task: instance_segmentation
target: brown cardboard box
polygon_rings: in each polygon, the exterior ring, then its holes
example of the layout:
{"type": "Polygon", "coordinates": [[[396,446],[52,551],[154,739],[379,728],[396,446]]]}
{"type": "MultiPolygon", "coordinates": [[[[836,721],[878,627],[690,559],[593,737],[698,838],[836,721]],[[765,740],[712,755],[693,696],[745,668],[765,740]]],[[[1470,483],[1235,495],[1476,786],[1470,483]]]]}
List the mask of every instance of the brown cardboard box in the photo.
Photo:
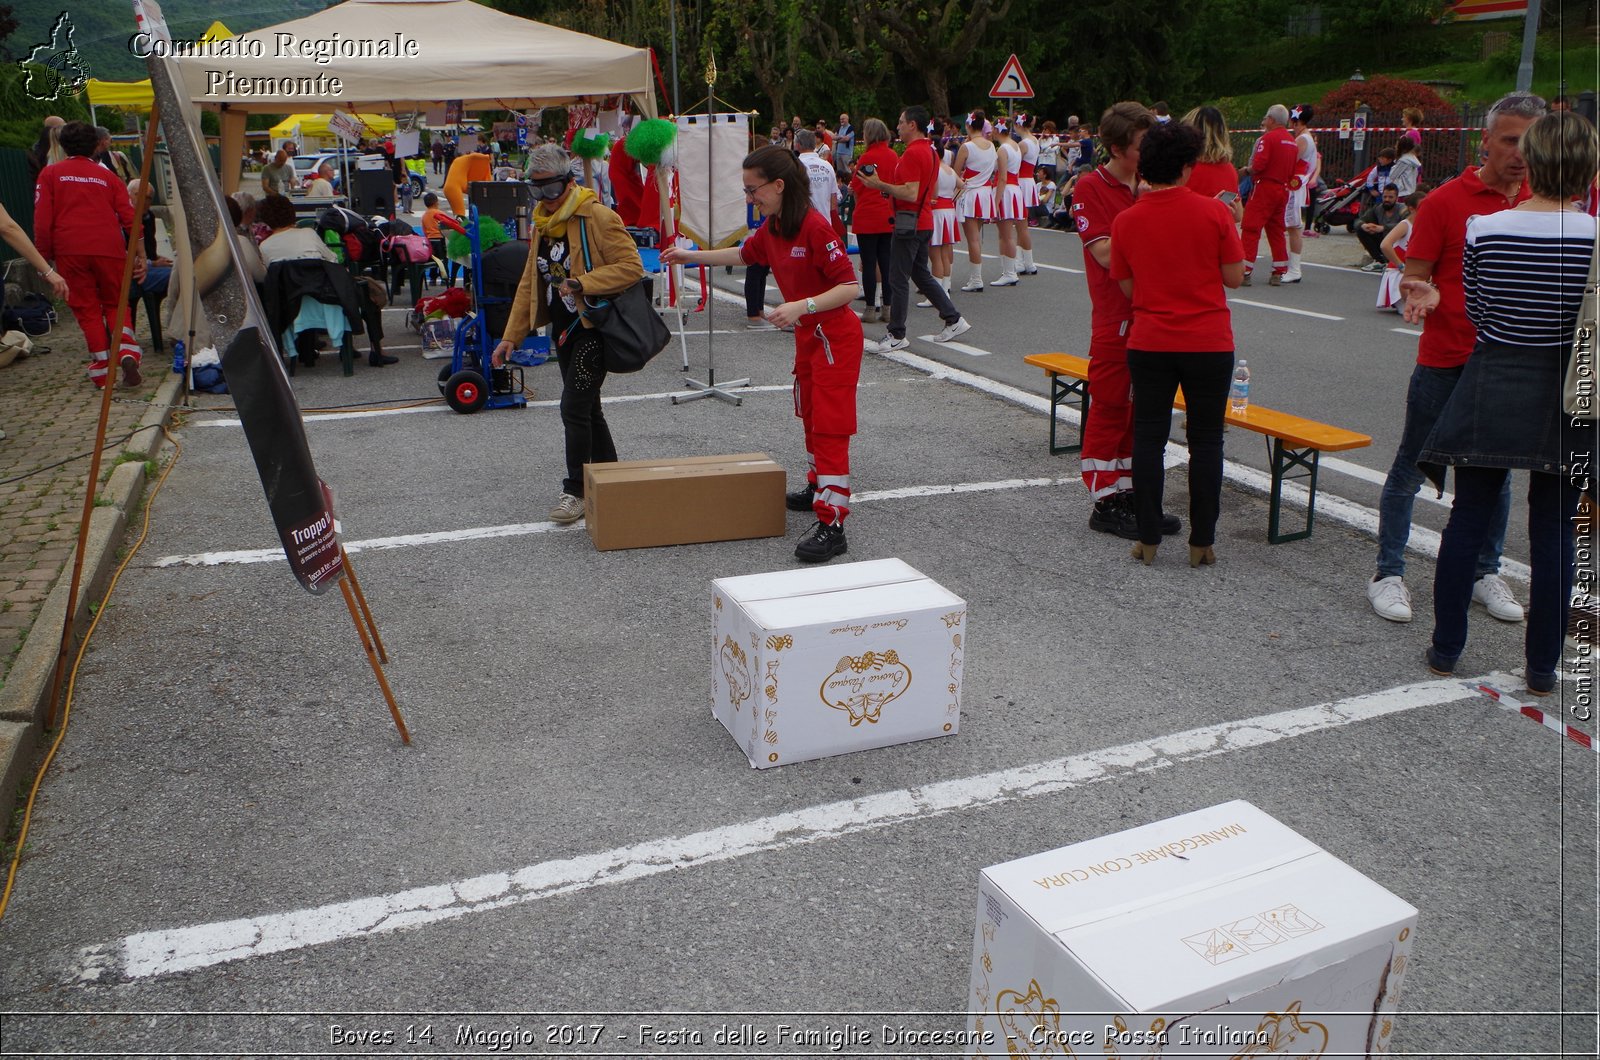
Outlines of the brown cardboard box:
{"type": "Polygon", "coordinates": [[[592,464],[585,464],[585,514],[588,531],[598,551],[780,536],[785,535],[784,470],[763,453],[754,453],[592,464]]]}

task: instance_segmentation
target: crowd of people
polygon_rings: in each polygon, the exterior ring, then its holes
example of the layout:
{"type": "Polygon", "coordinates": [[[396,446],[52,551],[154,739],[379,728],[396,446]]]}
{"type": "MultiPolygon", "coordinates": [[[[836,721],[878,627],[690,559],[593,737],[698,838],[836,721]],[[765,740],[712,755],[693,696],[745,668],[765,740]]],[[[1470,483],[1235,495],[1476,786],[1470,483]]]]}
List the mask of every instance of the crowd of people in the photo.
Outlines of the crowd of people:
{"type": "MultiPolygon", "coordinates": [[[[828,380],[859,372],[859,349],[886,353],[905,348],[906,303],[913,284],[946,323],[936,341],[948,341],[969,327],[951,298],[1014,285],[1034,271],[1028,228],[1041,223],[1078,233],[1092,307],[1088,389],[1091,409],[1083,429],[1081,471],[1092,501],[1090,528],[1130,539],[1134,558],[1152,564],[1163,537],[1182,533],[1184,520],[1163,510],[1164,458],[1176,391],[1185,394],[1189,468],[1188,559],[1196,568],[1214,564],[1228,394],[1235,361],[1226,289],[1252,284],[1261,237],[1268,243],[1268,285],[1299,284],[1311,189],[1322,167],[1308,105],[1268,107],[1247,164],[1237,169],[1223,115],[1207,106],[1174,120],[1165,107],[1129,101],[1108,108],[1094,127],[1071,117],[1064,133],[1027,115],[995,119],[975,109],[956,127],[913,106],[901,114],[894,136],[876,117],[863,119],[857,155],[847,168],[834,148],[854,127],[845,114],[831,136],[796,119],[745,161],[746,192],[769,219],[745,251],[668,251],[668,261],[774,267],[770,246],[833,261],[845,236],[840,209],[848,200],[862,267],[777,275],[783,305],[763,314],[752,299],[751,324],[796,329],[797,406],[804,421],[810,472],[792,507],[814,507],[819,523],[802,543],[802,560],[841,553],[848,492],[848,453],[819,428],[839,393],[818,394],[815,379],[825,354],[828,380]],[[985,280],[982,243],[995,229],[1001,274],[985,280]],[[772,223],[787,194],[812,205],[805,217],[772,223]],[[951,290],[951,262],[958,241],[968,250],[966,282],[951,290]],[[887,334],[876,342],[857,337],[860,323],[886,322],[887,334]],[[850,290],[866,301],[858,319],[845,310],[850,290]]],[[[1596,131],[1588,120],[1527,93],[1512,93],[1488,111],[1478,163],[1429,192],[1419,172],[1420,113],[1407,112],[1403,134],[1362,176],[1370,193],[1354,227],[1373,272],[1382,273],[1377,304],[1423,326],[1400,445],[1382,491],[1377,571],[1367,589],[1373,611],[1392,622],[1412,619],[1403,559],[1417,490],[1455,467],[1457,487],[1434,590],[1435,635],[1426,663],[1438,674],[1451,672],[1465,645],[1467,608],[1476,602],[1502,622],[1527,622],[1527,684],[1536,695],[1553,689],[1573,575],[1571,518],[1578,500],[1561,446],[1560,383],[1595,236],[1596,131]],[[1510,469],[1530,470],[1529,527],[1535,576],[1527,609],[1499,574],[1508,513],[1510,469]]]]}

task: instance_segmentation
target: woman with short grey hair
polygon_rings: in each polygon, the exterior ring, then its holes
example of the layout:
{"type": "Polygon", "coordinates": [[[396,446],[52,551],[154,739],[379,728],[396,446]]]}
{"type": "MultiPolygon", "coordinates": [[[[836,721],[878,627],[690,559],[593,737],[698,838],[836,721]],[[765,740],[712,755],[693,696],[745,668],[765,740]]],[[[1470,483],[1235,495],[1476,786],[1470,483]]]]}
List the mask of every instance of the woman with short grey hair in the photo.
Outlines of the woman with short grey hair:
{"type": "Polygon", "coordinates": [[[528,179],[535,203],[528,259],[502,340],[492,353],[493,364],[501,367],[529,333],[549,324],[562,378],[560,409],[565,435],[566,472],[560,497],[548,515],[554,523],[573,523],[584,516],[583,464],[616,462],[617,451],[602,409],[601,390],[606,374],[604,340],[584,313],[586,301],[621,294],[644,277],[639,251],[616,213],[601,203],[593,191],[578,184],[572,171],[572,157],[557,143],[544,143],[529,152],[528,179]]]}

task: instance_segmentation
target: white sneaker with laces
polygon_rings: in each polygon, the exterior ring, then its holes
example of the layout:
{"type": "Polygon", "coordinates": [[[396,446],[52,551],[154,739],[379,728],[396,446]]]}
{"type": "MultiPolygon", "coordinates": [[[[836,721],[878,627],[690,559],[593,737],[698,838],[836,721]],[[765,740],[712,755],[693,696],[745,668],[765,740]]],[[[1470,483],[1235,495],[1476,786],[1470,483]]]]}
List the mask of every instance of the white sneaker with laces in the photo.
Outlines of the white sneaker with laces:
{"type": "Polygon", "coordinates": [[[933,305],[930,300],[925,298],[915,303],[915,307],[920,308],[929,308],[933,305]]]}
{"type": "Polygon", "coordinates": [[[567,493],[563,493],[560,499],[550,512],[549,517],[551,521],[560,524],[570,524],[584,517],[584,503],[583,499],[567,493]]]}
{"type": "Polygon", "coordinates": [[[1514,598],[1509,588],[1499,574],[1491,574],[1478,579],[1474,585],[1471,602],[1483,605],[1493,617],[1501,621],[1512,623],[1522,622],[1525,617],[1524,608],[1514,598]]]}
{"type": "Polygon", "coordinates": [[[868,351],[879,354],[908,349],[911,341],[906,337],[897,338],[891,335],[887,335],[875,342],[868,342],[864,344],[868,351]]]}
{"type": "Polygon", "coordinates": [[[1374,611],[1381,617],[1389,621],[1401,623],[1410,622],[1413,616],[1409,591],[1399,575],[1369,581],[1367,588],[1367,594],[1374,611]]]}
{"type": "Polygon", "coordinates": [[[937,335],[933,336],[932,341],[939,343],[949,342],[970,330],[971,326],[964,317],[951,324],[946,325],[937,335]]]}

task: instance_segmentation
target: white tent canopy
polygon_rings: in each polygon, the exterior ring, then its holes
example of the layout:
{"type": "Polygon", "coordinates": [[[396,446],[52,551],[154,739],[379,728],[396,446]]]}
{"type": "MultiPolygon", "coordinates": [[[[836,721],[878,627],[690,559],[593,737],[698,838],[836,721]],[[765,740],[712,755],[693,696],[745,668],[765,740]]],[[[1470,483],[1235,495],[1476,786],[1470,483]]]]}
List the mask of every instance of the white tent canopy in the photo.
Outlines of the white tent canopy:
{"type": "MultiPolygon", "coordinates": [[[[223,158],[241,156],[245,114],[338,110],[386,113],[411,113],[459,101],[462,111],[530,109],[628,94],[646,117],[657,113],[649,49],[636,48],[500,12],[471,0],[350,0],[305,18],[246,33],[216,46],[228,54],[180,55],[176,64],[192,102],[222,110],[223,158]]],[[[236,190],[240,174],[226,165],[221,177],[226,191],[236,190]]]]}
{"type": "Polygon", "coordinates": [[[277,114],[332,108],[389,113],[418,111],[446,101],[461,101],[463,111],[521,109],[624,94],[634,96],[642,112],[654,116],[655,102],[649,51],[506,14],[470,0],[349,0],[308,17],[243,34],[228,43],[232,55],[181,57],[178,65],[191,99],[198,104],[248,112],[277,114]],[[381,55],[351,58],[351,52],[385,45],[381,55]],[[319,49],[328,53],[321,62],[309,53],[319,49]],[[327,86],[336,77],[340,84],[336,93],[327,86]],[[290,39],[300,54],[285,48],[290,39]]]}

